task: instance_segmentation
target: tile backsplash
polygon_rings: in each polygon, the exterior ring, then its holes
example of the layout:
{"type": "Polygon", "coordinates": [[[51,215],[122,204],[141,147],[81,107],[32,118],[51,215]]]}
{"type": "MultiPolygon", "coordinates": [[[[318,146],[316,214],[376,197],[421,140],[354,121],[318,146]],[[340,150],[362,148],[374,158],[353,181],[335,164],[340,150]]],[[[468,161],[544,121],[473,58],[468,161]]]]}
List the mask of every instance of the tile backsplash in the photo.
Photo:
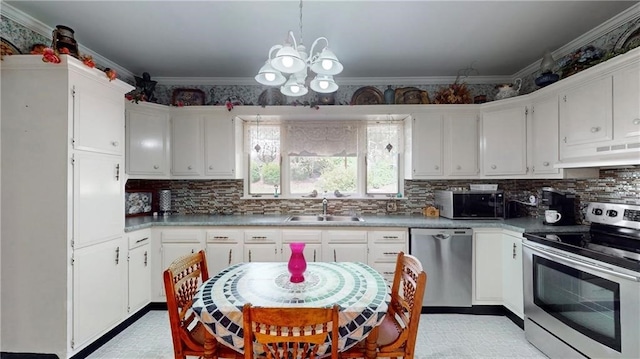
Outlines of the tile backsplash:
{"type": "MultiPolygon", "coordinates": [[[[423,207],[434,204],[434,190],[456,187],[466,187],[470,184],[487,183],[497,183],[500,189],[504,190],[506,199],[527,202],[531,195],[541,198],[541,187],[551,187],[575,193],[577,218],[583,219],[582,212],[588,202],[600,200],[638,200],[640,196],[640,167],[636,166],[631,168],[617,169],[601,169],[598,178],[588,179],[549,180],[539,179],[505,180],[405,180],[404,198],[398,199],[361,200],[329,198],[328,212],[335,214],[349,214],[354,212],[362,215],[407,214],[420,214],[423,207]],[[396,201],[397,210],[391,213],[387,212],[388,201],[396,201]]],[[[269,199],[265,198],[243,199],[243,180],[129,180],[126,188],[170,189],[172,194],[172,211],[181,214],[315,214],[322,212],[321,199],[269,199]]],[[[519,206],[525,215],[536,217],[543,215],[545,208],[541,206],[519,206]]]]}

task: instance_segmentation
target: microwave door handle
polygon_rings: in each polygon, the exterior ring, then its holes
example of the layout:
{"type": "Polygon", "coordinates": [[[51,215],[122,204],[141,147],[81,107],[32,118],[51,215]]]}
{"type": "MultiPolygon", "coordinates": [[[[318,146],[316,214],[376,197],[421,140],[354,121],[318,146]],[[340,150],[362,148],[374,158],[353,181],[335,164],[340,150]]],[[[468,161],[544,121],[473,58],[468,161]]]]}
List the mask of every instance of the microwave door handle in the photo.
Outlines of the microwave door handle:
{"type": "Polygon", "coordinates": [[[529,244],[523,242],[522,245],[527,248],[531,250],[539,253],[543,253],[548,256],[561,262],[582,266],[593,270],[608,274],[620,278],[637,282],[640,282],[640,277],[625,274],[614,271],[605,267],[594,265],[587,262],[574,259],[570,257],[565,257],[529,244]]]}

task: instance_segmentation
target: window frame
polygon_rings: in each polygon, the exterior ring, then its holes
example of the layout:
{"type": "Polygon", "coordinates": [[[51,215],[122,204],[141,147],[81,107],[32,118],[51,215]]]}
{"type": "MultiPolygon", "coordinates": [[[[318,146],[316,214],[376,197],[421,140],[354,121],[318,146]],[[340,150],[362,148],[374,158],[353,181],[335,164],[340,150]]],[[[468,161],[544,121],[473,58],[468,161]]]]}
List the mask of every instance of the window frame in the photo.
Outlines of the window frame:
{"type": "MultiPolygon", "coordinates": [[[[398,181],[398,193],[367,193],[367,175],[368,155],[367,126],[372,125],[390,125],[387,121],[352,120],[348,123],[357,123],[358,141],[356,158],[357,170],[356,192],[347,194],[349,196],[341,199],[380,199],[395,198],[399,194],[404,194],[404,164],[405,128],[404,120],[391,120],[390,126],[397,126],[398,136],[397,152],[398,169],[397,173],[398,181]]],[[[256,125],[256,121],[245,121],[243,128],[245,133],[243,146],[244,152],[244,165],[247,170],[247,174],[244,179],[244,198],[252,199],[261,198],[304,199],[304,194],[292,194],[290,186],[290,156],[287,147],[287,133],[285,129],[286,123],[296,121],[266,121],[260,122],[260,126],[280,126],[280,182],[278,195],[263,193],[251,193],[250,186],[251,169],[249,141],[250,129],[256,125]]],[[[335,198],[334,194],[327,192],[326,197],[335,198]]],[[[326,194],[318,193],[318,198],[322,198],[326,194]]]]}

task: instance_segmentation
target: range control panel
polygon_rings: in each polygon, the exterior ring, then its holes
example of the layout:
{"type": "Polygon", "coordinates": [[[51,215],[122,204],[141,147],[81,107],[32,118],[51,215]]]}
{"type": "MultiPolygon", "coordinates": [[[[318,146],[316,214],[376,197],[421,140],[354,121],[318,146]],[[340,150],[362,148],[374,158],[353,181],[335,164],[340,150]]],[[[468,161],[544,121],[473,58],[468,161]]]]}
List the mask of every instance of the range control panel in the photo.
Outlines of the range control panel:
{"type": "Polygon", "coordinates": [[[587,208],[586,219],[591,222],[629,228],[640,229],[640,205],[621,204],[609,203],[590,202],[587,208]]]}

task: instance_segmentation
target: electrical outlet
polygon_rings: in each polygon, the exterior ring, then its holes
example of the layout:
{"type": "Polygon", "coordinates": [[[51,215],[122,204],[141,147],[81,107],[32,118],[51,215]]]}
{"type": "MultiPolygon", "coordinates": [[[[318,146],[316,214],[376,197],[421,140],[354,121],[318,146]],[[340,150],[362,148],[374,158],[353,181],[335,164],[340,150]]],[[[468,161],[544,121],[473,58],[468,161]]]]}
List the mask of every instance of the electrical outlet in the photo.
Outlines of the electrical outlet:
{"type": "Polygon", "coordinates": [[[389,201],[387,204],[387,211],[389,212],[393,212],[397,211],[397,206],[395,201],[389,201]]]}

